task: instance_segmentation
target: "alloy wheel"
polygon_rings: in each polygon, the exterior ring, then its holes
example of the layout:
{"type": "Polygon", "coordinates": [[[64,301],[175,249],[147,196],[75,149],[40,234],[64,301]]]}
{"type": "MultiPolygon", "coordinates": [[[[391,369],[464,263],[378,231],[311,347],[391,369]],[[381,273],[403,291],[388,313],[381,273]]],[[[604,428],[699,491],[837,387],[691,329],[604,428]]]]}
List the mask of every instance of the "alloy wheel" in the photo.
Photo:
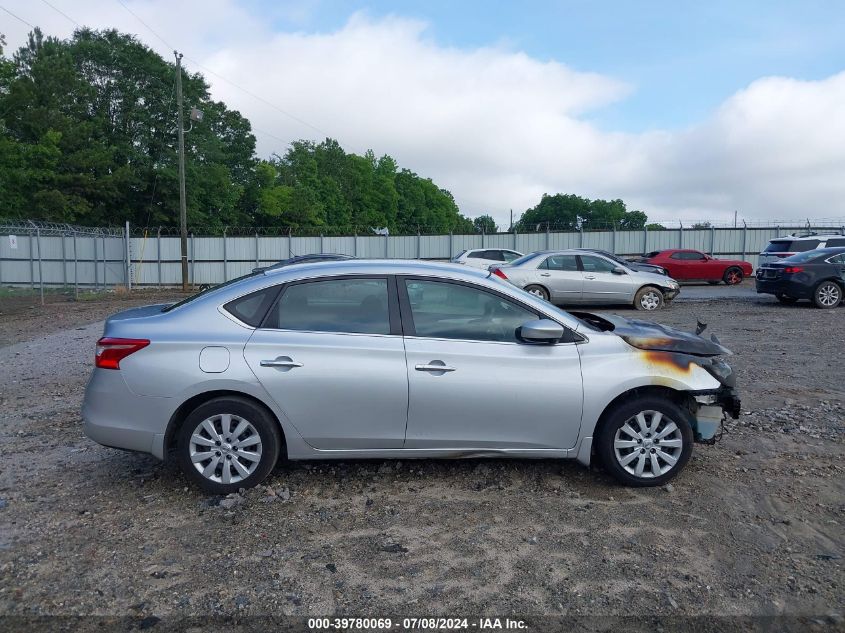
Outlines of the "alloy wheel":
{"type": "Polygon", "coordinates": [[[840,288],[834,283],[826,283],[817,290],[818,302],[825,307],[832,307],[838,304],[840,300],[840,288]]]}
{"type": "Polygon", "coordinates": [[[216,483],[228,484],[237,483],[249,477],[259,465],[262,455],[262,440],[256,428],[247,420],[237,415],[224,413],[211,416],[197,425],[190,437],[188,447],[190,460],[198,472],[205,478],[216,483]]]}
{"type": "Polygon", "coordinates": [[[643,309],[647,311],[652,311],[658,309],[660,306],[660,298],[658,295],[658,291],[652,290],[642,295],[640,299],[640,303],[643,309]]]}
{"type": "Polygon", "coordinates": [[[677,424],[662,412],[651,410],[645,410],[629,418],[616,432],[613,442],[613,449],[616,460],[624,470],[638,478],[649,479],[664,475],[674,468],[681,456],[683,449],[683,436],[677,424]]]}

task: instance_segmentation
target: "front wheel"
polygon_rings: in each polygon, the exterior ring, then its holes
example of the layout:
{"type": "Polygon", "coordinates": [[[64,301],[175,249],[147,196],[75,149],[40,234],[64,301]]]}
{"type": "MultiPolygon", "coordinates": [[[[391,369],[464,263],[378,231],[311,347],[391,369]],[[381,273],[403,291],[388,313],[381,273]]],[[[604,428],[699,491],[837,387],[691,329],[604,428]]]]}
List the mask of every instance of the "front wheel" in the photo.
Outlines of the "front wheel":
{"type": "Polygon", "coordinates": [[[525,290],[531,294],[536,296],[546,301],[549,301],[549,294],[547,290],[543,287],[538,285],[530,285],[525,287],[525,290]]]}
{"type": "Polygon", "coordinates": [[[823,309],[834,308],[842,301],[842,288],[836,283],[832,281],[825,281],[818,285],[813,295],[813,299],[816,306],[823,309]]]}
{"type": "Polygon", "coordinates": [[[664,304],[664,298],[663,294],[658,288],[647,286],[642,288],[636,293],[633,304],[637,310],[652,311],[660,309],[664,304]]]}
{"type": "Polygon", "coordinates": [[[673,478],[683,469],[691,455],[693,436],[689,415],[672,401],[654,396],[641,396],[619,403],[606,413],[604,423],[598,438],[597,451],[605,467],[614,478],[624,485],[636,487],[659,486],[673,478]]]}
{"type": "Polygon", "coordinates": [[[744,273],[740,268],[736,267],[731,267],[726,270],[723,277],[724,282],[728,285],[734,285],[738,284],[742,282],[744,278],[744,273]]]}
{"type": "Polygon", "coordinates": [[[219,397],[202,404],[189,414],[178,432],[178,462],[185,475],[205,491],[216,494],[229,494],[243,488],[250,488],[260,483],[269,475],[279,456],[281,441],[277,422],[265,409],[244,398],[234,397],[219,397]]]}

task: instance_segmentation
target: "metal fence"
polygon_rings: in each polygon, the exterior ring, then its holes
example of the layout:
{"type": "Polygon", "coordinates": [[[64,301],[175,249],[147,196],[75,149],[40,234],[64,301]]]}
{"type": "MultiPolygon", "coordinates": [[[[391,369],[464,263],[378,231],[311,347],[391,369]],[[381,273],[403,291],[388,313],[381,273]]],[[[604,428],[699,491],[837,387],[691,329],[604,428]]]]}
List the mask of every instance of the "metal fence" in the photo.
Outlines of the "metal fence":
{"type": "MultiPolygon", "coordinates": [[[[792,225],[627,230],[510,232],[506,233],[462,235],[369,235],[337,236],[251,235],[202,236],[191,234],[188,240],[189,279],[192,285],[214,284],[248,273],[255,267],[271,264],[295,255],[322,252],[342,253],[362,258],[447,259],[466,248],[507,248],[526,253],[543,249],[598,248],[629,257],[667,248],[692,248],[720,257],[743,259],[756,267],[758,254],[771,239],[795,232],[845,232],[843,225],[809,226],[803,222],[792,225]]],[[[120,228],[95,228],[24,221],[0,222],[0,285],[36,288],[53,287],[101,289],[117,286],[175,286],[181,283],[180,238],[159,229],[132,228],[128,224],[120,228]]]]}

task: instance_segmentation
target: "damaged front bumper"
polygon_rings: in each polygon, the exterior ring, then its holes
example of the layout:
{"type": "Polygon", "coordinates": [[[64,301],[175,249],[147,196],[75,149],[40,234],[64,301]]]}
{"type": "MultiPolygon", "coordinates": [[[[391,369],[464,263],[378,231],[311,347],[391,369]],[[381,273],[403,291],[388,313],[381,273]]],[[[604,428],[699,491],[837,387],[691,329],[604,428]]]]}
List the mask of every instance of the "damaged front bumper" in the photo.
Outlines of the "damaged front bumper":
{"type": "Polygon", "coordinates": [[[721,428],[724,420],[727,416],[737,420],[741,411],[741,401],[735,388],[724,386],[719,389],[693,392],[692,396],[697,406],[693,412],[695,420],[694,435],[695,441],[702,443],[714,443],[721,428]]]}

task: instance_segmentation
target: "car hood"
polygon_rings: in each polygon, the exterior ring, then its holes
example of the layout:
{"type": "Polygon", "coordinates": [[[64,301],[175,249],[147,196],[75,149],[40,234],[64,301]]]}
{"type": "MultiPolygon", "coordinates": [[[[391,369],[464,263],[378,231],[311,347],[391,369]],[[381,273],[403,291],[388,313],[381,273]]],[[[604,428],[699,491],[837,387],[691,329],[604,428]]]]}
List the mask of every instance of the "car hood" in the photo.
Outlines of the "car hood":
{"type": "MultiPolygon", "coordinates": [[[[615,315],[600,315],[582,312],[569,312],[574,316],[604,331],[612,332],[624,340],[630,345],[639,349],[672,352],[700,356],[710,356],[729,355],[733,353],[719,343],[714,335],[708,338],[696,333],[683,331],[656,323],[637,319],[630,319],[615,315]]],[[[703,332],[706,325],[699,324],[699,331],[703,332]]]]}

